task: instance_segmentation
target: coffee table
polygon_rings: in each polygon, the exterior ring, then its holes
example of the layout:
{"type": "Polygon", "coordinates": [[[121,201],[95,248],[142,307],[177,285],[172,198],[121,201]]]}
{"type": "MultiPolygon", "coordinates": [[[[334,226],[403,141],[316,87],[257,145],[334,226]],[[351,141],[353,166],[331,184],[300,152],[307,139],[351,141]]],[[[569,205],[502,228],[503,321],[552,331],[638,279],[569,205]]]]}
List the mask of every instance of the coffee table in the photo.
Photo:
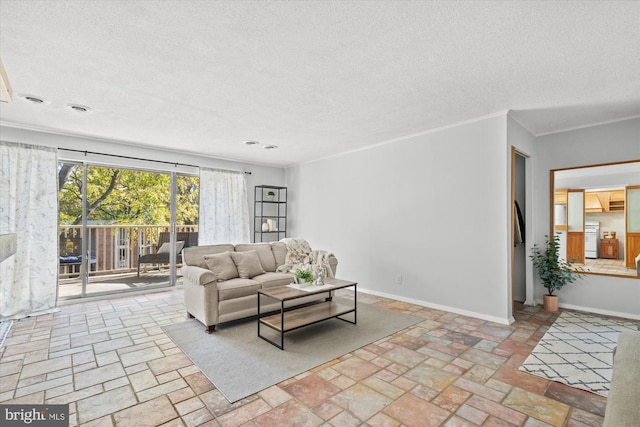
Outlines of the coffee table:
{"type": "Polygon", "coordinates": [[[325,286],[321,287],[313,285],[300,289],[287,286],[280,286],[258,290],[258,336],[284,351],[284,333],[329,319],[336,318],[352,324],[357,324],[357,282],[330,278],[325,280],[325,286]],[[285,309],[285,302],[349,287],[353,287],[354,293],[353,306],[333,301],[331,297],[320,303],[294,305],[285,309]],[[260,311],[261,301],[261,296],[280,301],[280,309],[279,313],[263,316],[260,311]],[[280,333],[280,343],[275,342],[261,334],[261,325],[272,329],[280,333]],[[339,317],[348,313],[353,313],[353,321],[339,317]]]}

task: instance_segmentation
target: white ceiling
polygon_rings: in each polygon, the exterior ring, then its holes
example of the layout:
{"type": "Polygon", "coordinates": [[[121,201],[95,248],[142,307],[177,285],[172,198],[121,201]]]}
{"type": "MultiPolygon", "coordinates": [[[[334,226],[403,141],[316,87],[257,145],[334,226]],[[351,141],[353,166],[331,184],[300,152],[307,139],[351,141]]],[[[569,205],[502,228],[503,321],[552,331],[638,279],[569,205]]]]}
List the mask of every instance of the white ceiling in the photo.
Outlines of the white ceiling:
{"type": "Polygon", "coordinates": [[[293,2],[133,1],[24,1],[0,0],[0,54],[14,91],[14,101],[0,106],[0,123],[102,138],[264,164],[284,166],[345,152],[510,109],[536,135],[640,115],[640,2],[464,2],[338,1],[293,2]],[[83,104],[95,110],[85,116],[65,108],[68,103],[83,104]],[[17,98],[17,94],[37,95],[49,103],[37,106],[17,98]],[[261,141],[258,147],[243,146],[245,140],[261,141]],[[274,143],[280,149],[268,151],[260,147],[274,143]]]}

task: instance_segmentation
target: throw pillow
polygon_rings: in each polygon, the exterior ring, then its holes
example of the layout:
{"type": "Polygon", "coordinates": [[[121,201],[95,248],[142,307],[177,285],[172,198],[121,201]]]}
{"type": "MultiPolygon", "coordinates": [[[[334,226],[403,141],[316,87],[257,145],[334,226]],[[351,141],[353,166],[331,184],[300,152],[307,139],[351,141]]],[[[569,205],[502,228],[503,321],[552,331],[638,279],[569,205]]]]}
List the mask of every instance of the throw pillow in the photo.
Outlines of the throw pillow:
{"type": "Polygon", "coordinates": [[[203,257],[208,267],[216,276],[218,281],[223,281],[239,277],[236,265],[231,257],[231,252],[227,251],[219,254],[205,255],[203,257]]]}
{"type": "Polygon", "coordinates": [[[238,273],[241,278],[252,278],[258,275],[266,273],[262,266],[256,250],[250,250],[252,251],[238,252],[231,252],[230,254],[237,268],[238,273]]]}
{"type": "MultiPolygon", "coordinates": [[[[157,252],[158,254],[163,253],[169,253],[170,251],[170,243],[168,242],[164,242],[160,247],[157,252]]],[[[177,241],[176,244],[176,254],[180,253],[184,246],[185,241],[177,241]]]]}

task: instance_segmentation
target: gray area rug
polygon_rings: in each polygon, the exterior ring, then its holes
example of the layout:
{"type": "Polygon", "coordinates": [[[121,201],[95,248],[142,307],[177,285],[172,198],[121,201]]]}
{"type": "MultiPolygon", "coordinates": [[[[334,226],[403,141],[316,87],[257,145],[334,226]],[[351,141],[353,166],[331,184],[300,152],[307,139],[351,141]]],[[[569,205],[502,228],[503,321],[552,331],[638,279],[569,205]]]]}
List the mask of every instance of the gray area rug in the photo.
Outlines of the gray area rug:
{"type": "MultiPolygon", "coordinates": [[[[257,336],[257,322],[256,318],[219,326],[213,334],[204,334],[204,326],[195,319],[162,327],[167,334],[214,384],[221,393],[232,403],[341,356],[417,323],[424,319],[365,304],[358,303],[357,325],[334,319],[308,326],[285,334],[285,351],[280,350],[257,336]]],[[[266,336],[267,328],[261,328],[261,333],[266,336]]],[[[270,339],[277,339],[278,335],[274,332],[270,339]]],[[[343,301],[352,305],[353,301],[343,301]]],[[[349,313],[345,318],[352,319],[349,313]]]]}
{"type": "Polygon", "coordinates": [[[604,396],[608,395],[612,373],[613,351],[617,344],[617,340],[620,333],[627,330],[637,330],[636,324],[630,321],[604,318],[583,313],[571,312],[563,312],[546,333],[530,355],[519,369],[532,374],[604,396]]]}

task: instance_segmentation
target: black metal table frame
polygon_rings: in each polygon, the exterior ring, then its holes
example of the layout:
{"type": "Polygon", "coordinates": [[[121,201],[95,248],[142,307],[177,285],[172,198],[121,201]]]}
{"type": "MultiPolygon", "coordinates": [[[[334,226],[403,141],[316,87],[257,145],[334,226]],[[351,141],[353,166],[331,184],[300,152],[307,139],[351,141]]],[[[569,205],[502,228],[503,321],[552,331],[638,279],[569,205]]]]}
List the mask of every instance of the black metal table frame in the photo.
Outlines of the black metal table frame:
{"type": "MultiPolygon", "coordinates": [[[[285,309],[284,305],[286,300],[287,301],[293,300],[299,298],[303,298],[308,295],[303,295],[299,297],[285,300],[284,299],[280,300],[281,305],[280,310],[280,343],[271,340],[260,333],[261,317],[261,306],[260,301],[261,295],[268,298],[279,300],[278,298],[258,292],[257,323],[257,329],[258,336],[281,350],[284,350],[284,312],[291,311],[302,308],[303,304],[296,306],[292,306],[285,309]]],[[[288,332],[308,326],[334,318],[353,324],[357,324],[357,282],[350,285],[338,289],[344,289],[353,286],[354,290],[354,306],[353,310],[346,313],[312,322],[285,331],[288,332]],[[339,317],[353,312],[354,317],[353,321],[339,317]]],[[[319,294],[325,292],[332,292],[332,289],[325,289],[317,293],[319,294]]],[[[277,331],[277,329],[265,323],[265,326],[277,331]]],[[[333,297],[328,297],[325,301],[331,301],[333,297]]]]}

